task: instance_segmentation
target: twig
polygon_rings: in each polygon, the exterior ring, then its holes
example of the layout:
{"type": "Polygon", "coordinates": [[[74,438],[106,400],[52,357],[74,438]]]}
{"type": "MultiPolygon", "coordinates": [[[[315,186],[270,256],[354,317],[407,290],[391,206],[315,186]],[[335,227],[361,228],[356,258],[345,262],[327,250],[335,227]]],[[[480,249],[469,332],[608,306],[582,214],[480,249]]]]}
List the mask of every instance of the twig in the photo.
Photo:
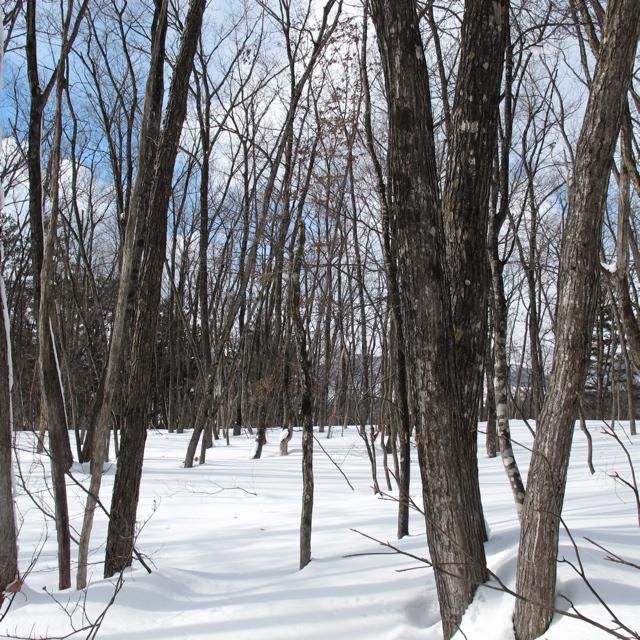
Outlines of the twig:
{"type": "Polygon", "coordinates": [[[584,537],[586,541],[600,549],[606,553],[605,560],[629,566],[638,570],[640,570],[640,565],[634,563],[630,561],[624,559],[619,556],[602,545],[598,543],[587,537],[584,537]]]}
{"type": "Polygon", "coordinates": [[[616,472],[610,475],[614,480],[626,486],[632,490],[635,500],[639,527],[640,525],[640,495],[634,465],[629,451],[627,447],[623,442],[612,426],[605,421],[604,420],[605,427],[602,432],[616,440],[626,456],[631,475],[631,482],[623,478],[616,472]]]}
{"type": "Polygon", "coordinates": [[[341,474],[352,491],[356,491],[350,482],[348,478],[341,468],[335,461],[322,445],[319,439],[314,434],[313,437],[315,441],[323,452],[337,469],[341,474]]]}
{"type": "MultiPolygon", "coordinates": [[[[560,594],[569,604],[572,610],[565,610],[555,607],[551,607],[551,611],[563,616],[582,621],[601,630],[614,637],[624,640],[640,640],[640,635],[622,623],[612,614],[613,622],[617,623],[617,628],[611,628],[579,612],[569,598],[560,594]],[[629,636],[622,633],[617,629],[623,629],[629,636]]],[[[411,558],[451,576],[457,577],[456,574],[449,572],[440,565],[436,567],[431,560],[409,553],[387,542],[382,541],[355,529],[350,529],[356,533],[384,547],[391,549],[398,554],[411,558]]],[[[528,601],[542,608],[549,608],[545,605],[523,596],[507,586],[501,578],[491,570],[487,569],[488,575],[497,583],[484,582],[480,586],[491,590],[509,594],[516,599],[528,601]]],[[[596,595],[597,599],[602,602],[601,596],[596,595]]],[[[610,609],[605,605],[610,614],[610,609]]]]}

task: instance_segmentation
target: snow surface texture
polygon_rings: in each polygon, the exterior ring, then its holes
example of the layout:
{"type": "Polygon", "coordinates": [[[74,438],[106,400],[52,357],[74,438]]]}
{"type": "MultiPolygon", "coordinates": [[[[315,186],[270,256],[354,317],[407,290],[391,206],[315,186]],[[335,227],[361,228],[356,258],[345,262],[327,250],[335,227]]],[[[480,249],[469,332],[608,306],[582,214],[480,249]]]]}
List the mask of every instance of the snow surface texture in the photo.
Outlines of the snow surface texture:
{"type": "MultiPolygon", "coordinates": [[[[411,514],[411,537],[395,542],[396,503],[372,495],[369,463],[363,443],[353,427],[321,442],[355,487],[355,492],[316,445],[314,458],[316,495],[311,564],[298,572],[298,533],[301,499],[300,431],[295,431],[288,458],[278,456],[278,431],[270,431],[261,460],[249,460],[254,438],[247,436],[233,438],[229,448],[222,441],[208,454],[206,465],[184,470],[181,464],[190,434],[149,433],[138,515],[143,526],[136,545],[155,570],[149,576],[137,561],[123,576],[124,584],[99,631],[98,638],[125,640],[167,639],[266,640],[299,639],[434,640],[442,637],[432,571],[407,557],[394,554],[351,530],[358,530],[419,556],[427,556],[422,516],[411,514]]],[[[605,553],[584,540],[589,537],[631,562],[640,563],[640,533],[632,492],[614,482],[610,475],[630,476],[624,453],[614,440],[602,434],[599,423],[591,422],[596,473],[591,477],[586,466],[586,437],[576,429],[563,518],[576,540],[589,581],[624,623],[640,631],[640,570],[605,560],[605,553]]],[[[32,434],[19,433],[21,469],[33,499],[18,487],[18,516],[22,518],[20,564],[23,571],[39,552],[37,563],[0,626],[0,638],[64,636],[99,616],[114,593],[115,580],[102,580],[106,520],[102,512],[96,515],[90,562],[94,562],[88,592],[56,591],[55,527],[35,506],[34,502],[52,503],[44,478],[50,465],[36,456],[32,434]]],[[[479,460],[485,515],[491,534],[486,548],[490,568],[512,587],[515,581],[516,553],[519,529],[509,487],[500,458],[479,460]]],[[[481,587],[455,640],[511,640],[512,596],[481,587]]],[[[567,563],[560,563],[558,587],[584,614],[612,627],[610,617],[567,563]]],[[[544,637],[548,640],[595,640],[611,636],[582,622],[558,616],[544,637]]],[[[529,448],[532,438],[523,423],[512,423],[514,445],[523,473],[527,469],[529,454],[519,443],[529,448]]],[[[69,480],[72,526],[80,527],[84,497],[69,480]]],[[[559,556],[575,563],[575,553],[567,535],[562,532],[559,556]]],[[[110,496],[115,468],[107,463],[102,495],[110,496]]],[[[420,505],[418,466],[413,467],[413,496],[420,505]]],[[[629,447],[637,470],[640,464],[637,439],[629,447]]],[[[74,466],[75,478],[88,483],[87,470],[74,466]]],[[[87,638],[88,629],[71,637],[87,638]]],[[[568,606],[558,597],[557,607],[568,606]]]]}

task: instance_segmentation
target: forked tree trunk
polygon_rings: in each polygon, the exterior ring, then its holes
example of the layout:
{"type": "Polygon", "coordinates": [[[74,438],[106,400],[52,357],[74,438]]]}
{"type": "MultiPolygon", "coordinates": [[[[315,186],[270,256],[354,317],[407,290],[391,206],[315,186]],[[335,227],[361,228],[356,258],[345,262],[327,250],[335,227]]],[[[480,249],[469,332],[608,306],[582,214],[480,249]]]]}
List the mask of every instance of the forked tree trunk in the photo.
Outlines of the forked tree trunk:
{"type": "Polygon", "coordinates": [[[454,340],[450,302],[449,271],[446,263],[444,230],[440,202],[427,69],[420,34],[415,2],[408,0],[374,0],[372,6],[384,74],[389,114],[388,166],[389,170],[389,198],[391,228],[398,241],[398,273],[401,313],[406,332],[405,341],[408,369],[411,373],[412,397],[416,398],[416,416],[419,459],[422,479],[427,535],[433,563],[445,639],[456,633],[463,614],[473,598],[476,588],[486,577],[486,561],[477,518],[477,475],[473,473],[468,447],[471,435],[460,410],[460,398],[451,346],[454,340]]]}
{"type": "Polygon", "coordinates": [[[140,249],[138,245],[145,221],[145,203],[149,202],[154,162],[155,147],[152,141],[159,137],[162,102],[164,93],[163,74],[166,21],[163,17],[167,2],[157,6],[152,29],[153,44],[150,69],[146,87],[138,159],[138,170],[128,212],[114,321],[112,327],[109,354],[100,395],[100,402],[95,414],[94,439],[90,484],[85,506],[78,556],[77,589],[86,588],[89,545],[96,507],[101,485],[103,467],[107,452],[107,438],[111,422],[114,398],[121,376],[121,367],[126,341],[126,328],[132,315],[139,275],[140,249]]]}
{"type": "Polygon", "coordinates": [[[110,577],[130,564],[135,540],[136,515],[146,437],[148,405],[147,391],[150,385],[151,368],[149,364],[154,348],[167,235],[167,215],[178,144],[186,113],[186,103],[194,55],[200,33],[206,0],[191,0],[186,18],[169,94],[166,114],[155,157],[153,181],[150,200],[147,206],[144,245],[145,254],[142,263],[140,286],[141,295],[138,301],[131,350],[131,366],[127,391],[127,404],[121,442],[121,449],[114,484],[105,561],[105,577],[110,577]]]}
{"type": "Polygon", "coordinates": [[[539,420],[527,486],[519,551],[516,589],[521,598],[516,601],[514,624],[517,640],[531,640],[543,634],[552,620],[556,580],[556,561],[561,513],[577,402],[585,380],[588,355],[597,298],[600,239],[613,153],[618,135],[624,103],[629,88],[640,28],[640,15],[637,0],[610,0],[594,77],[575,156],[576,160],[569,192],[569,210],[561,252],[556,327],[556,345],[549,388],[539,420]]]}

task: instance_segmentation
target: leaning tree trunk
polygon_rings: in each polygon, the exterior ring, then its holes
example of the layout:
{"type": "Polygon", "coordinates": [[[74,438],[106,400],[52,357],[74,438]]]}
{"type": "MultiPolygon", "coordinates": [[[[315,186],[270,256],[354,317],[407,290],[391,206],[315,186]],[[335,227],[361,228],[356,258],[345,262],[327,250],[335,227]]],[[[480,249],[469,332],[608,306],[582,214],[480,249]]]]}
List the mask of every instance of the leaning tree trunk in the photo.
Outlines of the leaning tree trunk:
{"type": "Polygon", "coordinates": [[[477,587],[486,577],[486,558],[475,515],[477,474],[472,473],[468,451],[470,433],[462,418],[452,350],[453,339],[449,282],[445,251],[445,238],[438,191],[438,182],[428,78],[415,4],[412,0],[373,0],[372,8],[384,73],[389,115],[388,161],[391,228],[397,238],[400,303],[404,326],[408,369],[411,373],[412,396],[416,399],[416,421],[427,535],[435,576],[445,638],[451,638],[458,629],[463,613],[472,600],[477,587]]]}
{"type": "Polygon", "coordinates": [[[162,13],[162,6],[158,5],[154,17],[152,33],[153,44],[150,68],[146,86],[138,162],[138,170],[127,217],[115,315],[112,326],[108,360],[99,391],[100,401],[95,412],[94,443],[89,490],[87,495],[79,546],[76,585],[79,590],[85,588],[87,583],[88,555],[93,522],[101,485],[103,466],[107,456],[107,444],[114,398],[121,375],[121,368],[126,340],[126,328],[133,313],[133,306],[139,279],[139,242],[145,220],[144,208],[150,197],[154,162],[155,145],[151,142],[159,137],[162,103],[164,93],[163,72],[165,50],[166,22],[162,13]]]}
{"type": "Polygon", "coordinates": [[[165,119],[156,154],[151,198],[147,210],[146,236],[144,240],[145,253],[141,269],[140,291],[144,292],[138,302],[131,349],[131,368],[129,376],[127,403],[120,455],[114,484],[105,561],[105,577],[110,577],[130,564],[135,540],[135,524],[145,442],[148,401],[147,392],[150,383],[151,369],[148,364],[152,358],[155,339],[167,234],[167,214],[179,139],[186,113],[186,103],[193,60],[200,32],[206,0],[191,0],[185,22],[182,39],[172,78],[165,119]]]}
{"type": "Polygon", "coordinates": [[[612,158],[619,131],[624,102],[630,86],[635,53],[640,32],[640,14],[636,0],[609,0],[604,30],[594,77],[577,148],[573,176],[569,192],[569,210],[561,252],[556,327],[556,344],[552,372],[547,395],[540,417],[533,453],[524,508],[517,571],[517,592],[521,596],[516,603],[514,624],[517,640],[531,640],[543,634],[552,620],[556,578],[556,564],[560,522],[577,400],[584,384],[598,289],[600,239],[612,158]]]}
{"type": "Polygon", "coordinates": [[[512,446],[510,430],[508,401],[509,393],[509,370],[506,345],[507,341],[507,324],[508,320],[507,307],[504,291],[503,271],[504,265],[497,255],[497,240],[499,229],[494,226],[492,233],[490,259],[493,289],[494,347],[494,382],[493,382],[497,428],[501,457],[511,488],[519,520],[522,516],[522,508],[525,496],[525,489],[512,446]]]}

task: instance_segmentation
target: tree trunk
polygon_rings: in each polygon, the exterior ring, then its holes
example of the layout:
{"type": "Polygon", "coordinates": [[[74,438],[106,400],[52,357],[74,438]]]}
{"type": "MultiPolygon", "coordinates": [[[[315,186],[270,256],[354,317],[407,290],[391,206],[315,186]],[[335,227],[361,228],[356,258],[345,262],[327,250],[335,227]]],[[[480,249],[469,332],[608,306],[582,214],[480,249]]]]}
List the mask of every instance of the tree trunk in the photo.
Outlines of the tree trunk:
{"type": "Polygon", "coordinates": [[[496,400],[494,378],[494,366],[495,368],[494,357],[489,343],[487,346],[487,353],[485,357],[485,369],[486,391],[487,398],[486,405],[487,422],[485,440],[485,446],[487,457],[495,459],[497,452],[496,408],[496,400]]]}
{"type": "Polygon", "coordinates": [[[490,261],[492,276],[493,296],[494,350],[494,379],[493,383],[495,398],[496,425],[502,461],[510,484],[519,520],[520,519],[525,496],[525,489],[512,447],[509,420],[509,369],[506,346],[507,336],[507,305],[504,293],[503,264],[500,260],[497,253],[498,219],[494,217],[494,224],[490,241],[490,261]]]}
{"type": "Polygon", "coordinates": [[[111,425],[114,396],[122,374],[121,367],[126,341],[126,328],[131,318],[136,294],[138,289],[141,241],[145,220],[145,206],[149,202],[154,167],[155,145],[151,142],[159,137],[162,103],[164,92],[163,73],[166,30],[166,3],[156,6],[152,30],[153,44],[151,62],[146,88],[138,158],[138,170],[127,216],[117,299],[111,334],[111,341],[99,406],[96,412],[96,423],[94,427],[94,448],[92,457],[91,476],[85,507],[78,556],[77,589],[86,588],[89,545],[95,511],[101,484],[103,467],[107,451],[107,436],[111,425]]]}
{"type": "Polygon", "coordinates": [[[388,169],[391,229],[398,241],[398,276],[408,369],[412,374],[412,395],[415,399],[419,459],[422,479],[427,535],[434,568],[445,639],[453,636],[478,586],[486,577],[486,559],[477,521],[476,477],[472,473],[468,448],[471,436],[460,412],[460,398],[451,346],[453,338],[448,271],[446,261],[444,231],[440,205],[428,78],[414,1],[409,0],[375,0],[372,5],[384,73],[389,115],[388,169]]]}
{"type": "Polygon", "coordinates": [[[411,432],[412,428],[409,401],[409,387],[405,346],[405,333],[401,309],[401,302],[398,278],[397,247],[392,238],[390,226],[390,211],[384,175],[376,151],[371,119],[371,104],[369,83],[367,69],[367,34],[368,14],[365,3],[363,34],[361,72],[364,97],[364,118],[367,148],[375,170],[376,186],[380,203],[383,235],[384,261],[392,320],[390,327],[392,332],[391,341],[396,371],[396,393],[399,415],[397,434],[396,453],[393,460],[397,462],[398,500],[397,534],[398,540],[409,534],[409,514],[411,450],[411,432]]]}
{"type": "Polygon", "coordinates": [[[34,308],[36,317],[39,313],[40,297],[40,274],[43,262],[44,248],[44,236],[42,214],[43,207],[41,154],[42,122],[43,111],[51,89],[44,96],[41,88],[38,72],[36,21],[36,0],[28,0],[26,7],[26,56],[30,95],[27,162],[28,166],[29,188],[29,210],[31,241],[31,253],[34,295],[34,308]]]}
{"type": "MultiPolygon", "coordinates": [[[[12,464],[13,436],[13,411],[12,402],[13,372],[11,354],[10,327],[7,297],[3,277],[0,272],[0,603],[4,590],[18,577],[17,550],[17,536],[13,490],[13,468],[12,464]]],[[[0,264],[4,263],[2,242],[0,240],[0,264]]],[[[0,70],[2,67],[2,53],[0,49],[0,70]]]]}
{"type": "Polygon", "coordinates": [[[490,188],[494,165],[503,64],[508,33],[509,0],[466,0],[462,30],[462,38],[447,160],[446,182],[442,204],[451,287],[454,360],[459,389],[465,443],[462,452],[472,480],[468,488],[472,517],[480,535],[487,540],[479,487],[477,464],[477,422],[483,383],[483,368],[487,330],[490,278],[486,247],[490,201],[490,188]]]}
{"type": "Polygon", "coordinates": [[[302,470],[303,482],[300,533],[300,569],[304,568],[311,560],[311,542],[314,495],[313,454],[313,384],[311,372],[311,364],[307,347],[307,337],[305,325],[300,310],[301,300],[300,279],[305,242],[305,231],[301,208],[299,208],[297,223],[297,243],[291,277],[292,281],[291,310],[296,351],[301,380],[301,415],[303,431],[302,436],[302,470]]]}
{"type": "Polygon", "coordinates": [[[179,139],[186,113],[186,102],[194,55],[200,33],[206,0],[191,0],[184,26],[183,34],[171,84],[164,123],[155,158],[153,184],[146,214],[147,218],[140,286],[141,295],[138,303],[131,349],[131,367],[127,392],[127,404],[121,442],[121,451],[114,484],[105,561],[105,577],[109,577],[130,564],[135,538],[135,522],[146,436],[148,405],[147,391],[150,383],[152,357],[154,348],[164,260],[166,254],[167,214],[172,184],[172,179],[179,139]]]}
{"type": "MultiPolygon", "coordinates": [[[[55,272],[54,253],[59,208],[60,148],[62,133],[62,100],[65,80],[63,69],[59,68],[56,79],[55,121],[51,155],[51,213],[48,226],[40,274],[40,298],[38,320],[38,366],[40,387],[44,404],[49,435],[49,452],[56,518],[57,550],[60,590],[71,587],[71,558],[68,504],[66,486],[66,473],[71,467],[72,459],[61,375],[62,369],[53,333],[54,321],[53,285],[55,272]]],[[[62,37],[65,43],[67,34],[65,30],[62,37]]]]}
{"type": "Polygon", "coordinates": [[[514,624],[517,640],[531,640],[544,633],[552,619],[556,578],[556,562],[561,514],[576,406],[585,378],[598,288],[600,236],[613,153],[618,135],[624,103],[630,84],[634,58],[640,30],[640,15],[636,0],[609,0],[598,60],[575,157],[576,161],[569,193],[569,211],[562,245],[556,318],[556,345],[550,383],[539,421],[530,469],[524,509],[519,552],[516,590],[522,598],[516,601],[514,624]]]}

